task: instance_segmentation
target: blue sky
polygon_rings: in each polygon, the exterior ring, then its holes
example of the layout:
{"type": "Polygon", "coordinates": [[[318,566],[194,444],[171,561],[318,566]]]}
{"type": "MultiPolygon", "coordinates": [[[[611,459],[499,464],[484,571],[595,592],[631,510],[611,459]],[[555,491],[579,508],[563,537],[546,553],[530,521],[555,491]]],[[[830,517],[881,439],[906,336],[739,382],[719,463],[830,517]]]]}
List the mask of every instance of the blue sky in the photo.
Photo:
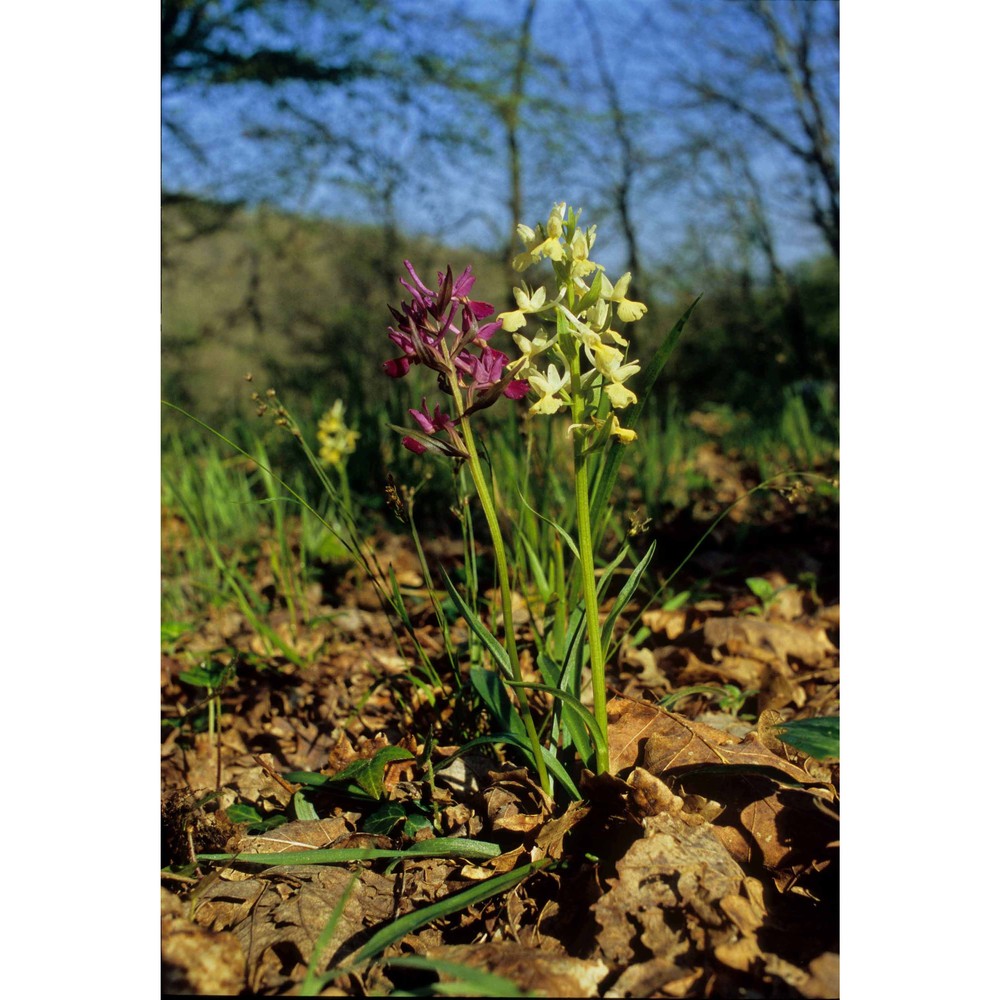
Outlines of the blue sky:
{"type": "MultiPolygon", "coordinates": [[[[529,68],[529,96],[559,105],[560,111],[530,113],[522,130],[526,222],[542,219],[553,201],[564,200],[584,208],[590,221],[599,221],[604,258],[612,269],[624,267],[625,247],[616,223],[606,216],[619,155],[608,127],[591,118],[607,110],[588,24],[597,28],[606,66],[628,115],[630,134],[639,151],[636,188],[631,203],[643,259],[667,266],[697,234],[712,246],[724,247],[728,222],[718,196],[732,184],[712,163],[688,164],[677,152],[698,129],[742,143],[761,187],[781,258],[787,263],[825,251],[801,200],[787,196],[794,163],[753,129],[686,106],[686,96],[670,79],[677,70],[721,80],[739,70],[738,63],[757,41],[736,8],[700,0],[692,17],[659,0],[539,0],[532,35],[537,49],[562,63],[540,57],[529,68]]],[[[251,128],[300,128],[300,124],[275,105],[282,94],[257,86],[164,91],[164,112],[180,122],[206,152],[209,162],[199,162],[165,129],[163,142],[163,183],[166,188],[255,201],[261,198],[291,209],[333,217],[371,219],[388,205],[403,230],[488,248],[500,246],[509,227],[506,200],[509,183],[502,127],[483,102],[427,87],[416,95],[421,105],[400,106],[384,82],[363,81],[349,88],[328,88],[320,95],[299,84],[286,91],[289,100],[336,134],[338,143],[319,146],[295,162],[247,137],[251,128]],[[441,139],[448,128],[477,137],[479,149],[458,151],[441,139]],[[395,179],[391,200],[372,198],[370,192],[395,179]]],[[[494,90],[508,81],[493,46],[497,39],[515,37],[524,6],[522,2],[398,0],[391,5],[395,23],[388,29],[361,23],[360,50],[406,55],[416,46],[454,65],[466,58],[466,72],[494,90]],[[485,38],[472,45],[459,25],[461,17],[480,23],[485,38]]],[[[296,21],[293,42],[308,49],[325,50],[316,18],[296,21]]],[[[257,25],[252,37],[282,45],[291,41],[257,25]]],[[[828,105],[828,119],[837,126],[836,93],[828,105]]],[[[832,90],[840,88],[835,69],[826,76],[832,90]]]]}

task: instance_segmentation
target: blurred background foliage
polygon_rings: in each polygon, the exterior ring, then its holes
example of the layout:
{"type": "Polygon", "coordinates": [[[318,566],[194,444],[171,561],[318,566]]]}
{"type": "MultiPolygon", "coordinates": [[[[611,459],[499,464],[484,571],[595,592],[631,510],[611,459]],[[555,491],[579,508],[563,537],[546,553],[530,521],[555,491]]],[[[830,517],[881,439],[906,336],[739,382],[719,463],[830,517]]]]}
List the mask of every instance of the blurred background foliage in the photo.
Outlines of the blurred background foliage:
{"type": "Polygon", "coordinates": [[[508,309],[515,224],[543,220],[554,200],[567,200],[600,228],[595,255],[613,276],[632,270],[634,295],[649,303],[650,314],[634,328],[634,355],[646,357],[696,295],[704,295],[670,365],[653,416],[725,409],[729,420],[802,421],[836,439],[839,305],[838,3],[827,0],[465,0],[162,0],[163,146],[163,389],[165,398],[222,427],[253,414],[244,372],[253,372],[257,389],[274,385],[304,425],[341,397],[365,437],[358,453],[379,454],[386,422],[417,402],[418,388],[385,378],[387,305],[403,299],[398,279],[405,256],[428,278],[448,264],[476,269],[478,296],[508,309]]]}

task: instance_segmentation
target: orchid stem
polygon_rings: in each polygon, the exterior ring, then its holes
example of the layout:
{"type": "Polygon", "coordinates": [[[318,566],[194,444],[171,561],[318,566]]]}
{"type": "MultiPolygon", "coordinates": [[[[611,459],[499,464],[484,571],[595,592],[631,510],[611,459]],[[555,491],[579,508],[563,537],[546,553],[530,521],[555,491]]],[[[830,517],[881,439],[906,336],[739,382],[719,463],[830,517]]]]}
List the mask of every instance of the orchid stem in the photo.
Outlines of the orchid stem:
{"type": "MultiPolygon", "coordinates": [[[[602,739],[595,740],[596,774],[605,773],[609,767],[606,697],[605,659],[601,631],[596,584],[590,507],[588,461],[585,451],[587,443],[586,435],[574,433],[574,472],[578,543],[581,574],[581,583],[584,599],[590,655],[593,699],[593,713],[602,739]]],[[[584,403],[580,380],[580,364],[578,355],[573,352],[570,365],[573,423],[582,423],[584,416],[584,403]]]]}
{"type": "MultiPolygon", "coordinates": [[[[496,512],[491,488],[485,477],[476,447],[476,441],[469,421],[464,415],[460,420],[465,447],[468,453],[469,470],[482,505],[491,537],[500,586],[506,648],[513,680],[519,684],[514,689],[521,717],[525,725],[533,753],[541,787],[546,796],[551,796],[551,784],[525,691],[520,685],[522,678],[516,644],[509,574],[504,542],[496,512]]],[[[456,376],[452,374],[449,379],[453,396],[458,402],[462,397],[456,376]]]]}

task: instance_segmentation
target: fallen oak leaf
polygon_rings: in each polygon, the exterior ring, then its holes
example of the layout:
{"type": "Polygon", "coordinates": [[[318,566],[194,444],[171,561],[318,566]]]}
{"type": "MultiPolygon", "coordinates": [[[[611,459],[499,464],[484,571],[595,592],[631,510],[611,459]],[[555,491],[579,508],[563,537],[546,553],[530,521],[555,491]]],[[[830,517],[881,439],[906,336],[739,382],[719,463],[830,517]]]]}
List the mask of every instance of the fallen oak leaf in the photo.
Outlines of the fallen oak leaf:
{"type": "Polygon", "coordinates": [[[642,761],[642,766],[653,775],[659,775],[706,765],[739,766],[777,770],[796,783],[813,784],[814,780],[807,772],[768,749],[753,731],[740,740],[726,732],[647,703],[616,697],[608,705],[609,772],[615,774],[642,761]]]}
{"type": "Polygon", "coordinates": [[[782,665],[788,666],[788,658],[792,657],[811,667],[819,666],[830,654],[838,651],[827,635],[824,626],[811,624],[763,621],[757,618],[707,618],[702,632],[706,643],[713,648],[726,647],[731,654],[770,659],[775,656],[782,665]]]}

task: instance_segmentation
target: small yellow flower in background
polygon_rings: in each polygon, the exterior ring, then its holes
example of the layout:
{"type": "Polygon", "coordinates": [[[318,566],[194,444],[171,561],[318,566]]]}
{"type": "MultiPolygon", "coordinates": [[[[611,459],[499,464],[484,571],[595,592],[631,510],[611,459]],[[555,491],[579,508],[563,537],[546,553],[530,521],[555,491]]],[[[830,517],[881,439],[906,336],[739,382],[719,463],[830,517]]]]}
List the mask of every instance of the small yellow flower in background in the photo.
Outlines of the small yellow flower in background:
{"type": "Polygon", "coordinates": [[[344,422],[344,405],[342,400],[337,400],[330,409],[325,412],[318,423],[317,437],[319,444],[319,460],[334,467],[342,467],[346,457],[355,451],[359,432],[347,427],[344,422]]]}

